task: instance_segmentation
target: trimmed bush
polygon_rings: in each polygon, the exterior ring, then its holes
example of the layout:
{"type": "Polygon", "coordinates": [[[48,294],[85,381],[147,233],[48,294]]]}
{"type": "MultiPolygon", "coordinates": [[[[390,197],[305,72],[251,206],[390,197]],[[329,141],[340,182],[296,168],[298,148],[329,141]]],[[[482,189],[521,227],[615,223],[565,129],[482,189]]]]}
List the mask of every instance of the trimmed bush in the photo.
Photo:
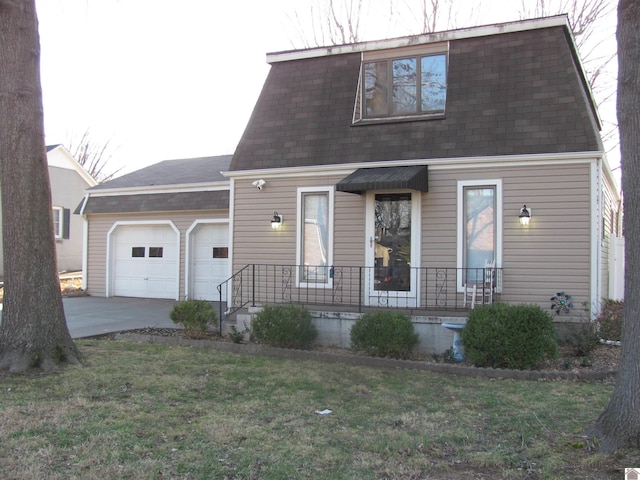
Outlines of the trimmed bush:
{"type": "Polygon", "coordinates": [[[256,314],[252,324],[252,331],[257,340],[271,346],[283,348],[308,349],[318,333],[311,320],[311,314],[305,307],[296,305],[265,305],[261,311],[256,314]]]}
{"type": "Polygon", "coordinates": [[[372,356],[399,358],[406,359],[411,355],[412,351],[419,341],[419,335],[415,333],[413,324],[410,317],[401,312],[380,310],[380,311],[366,313],[356,321],[350,332],[351,346],[353,350],[365,353],[372,356]]]}
{"type": "Polygon", "coordinates": [[[181,325],[184,329],[184,335],[193,338],[202,338],[205,336],[209,326],[215,323],[217,316],[215,311],[209,302],[202,300],[186,300],[176,303],[173,307],[169,315],[171,320],[176,324],[181,325]]]}
{"type": "Polygon", "coordinates": [[[620,341],[621,337],[623,322],[623,316],[624,302],[612,300],[604,300],[601,311],[596,320],[599,335],[601,339],[620,341]]]}
{"type": "Polygon", "coordinates": [[[466,325],[461,334],[461,338],[467,360],[476,367],[485,367],[519,369],[528,369],[537,365],[545,358],[557,358],[557,339],[552,317],[537,305],[511,305],[499,304],[484,305],[471,311],[466,325]]]}

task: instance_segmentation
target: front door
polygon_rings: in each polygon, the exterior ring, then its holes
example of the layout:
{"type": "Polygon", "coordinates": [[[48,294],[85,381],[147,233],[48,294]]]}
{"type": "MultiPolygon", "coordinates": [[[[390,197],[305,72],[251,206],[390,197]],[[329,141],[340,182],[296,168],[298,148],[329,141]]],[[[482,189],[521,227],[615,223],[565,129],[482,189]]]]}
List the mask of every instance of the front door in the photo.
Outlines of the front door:
{"type": "Polygon", "coordinates": [[[413,266],[419,265],[419,229],[419,204],[417,192],[380,192],[367,194],[367,227],[368,231],[367,260],[368,305],[377,306],[418,307],[418,301],[416,293],[418,272],[413,266]]]}

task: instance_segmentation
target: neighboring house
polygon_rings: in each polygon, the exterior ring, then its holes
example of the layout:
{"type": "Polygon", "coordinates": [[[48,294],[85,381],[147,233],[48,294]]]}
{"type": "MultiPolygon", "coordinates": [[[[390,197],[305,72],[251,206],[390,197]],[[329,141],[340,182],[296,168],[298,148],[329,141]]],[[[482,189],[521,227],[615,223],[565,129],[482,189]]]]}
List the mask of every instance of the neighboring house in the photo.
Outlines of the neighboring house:
{"type": "Polygon", "coordinates": [[[319,305],[326,315],[348,305],[358,311],[374,307],[401,307],[429,321],[461,316],[456,312],[471,307],[469,285],[476,287],[476,302],[536,303],[549,311],[551,297],[561,291],[572,297],[574,308],[560,319],[577,321],[595,314],[608,290],[608,251],[611,238],[618,234],[619,194],[605,157],[600,134],[600,122],[566,16],[552,17],[364,43],[267,54],[270,72],[227,174],[231,181],[231,204],[233,292],[229,299],[232,308],[265,303],[295,302],[319,305]],[[273,230],[268,224],[272,216],[280,217],[282,227],[273,230]],[[522,227],[519,216],[530,215],[530,224],[522,227]]]}
{"type": "MultiPolygon", "coordinates": [[[[58,270],[62,272],[78,271],[82,269],[83,239],[83,224],[81,219],[71,215],[71,211],[83,197],[86,189],[96,185],[96,181],[83,169],[63,145],[59,145],[47,146],[47,157],[52,199],[54,230],[55,235],[58,270]]],[[[0,259],[3,253],[1,239],[0,241],[0,259]]],[[[2,261],[0,262],[0,277],[3,273],[2,261]]],[[[0,239],[1,237],[1,224],[0,226],[0,239]]]]}
{"type": "Polygon", "coordinates": [[[220,172],[228,168],[232,156],[222,156],[164,161],[88,189],[84,200],[76,210],[86,221],[87,231],[85,288],[90,295],[180,299],[186,297],[213,300],[218,298],[216,286],[229,277],[228,255],[229,181],[220,172]]]}

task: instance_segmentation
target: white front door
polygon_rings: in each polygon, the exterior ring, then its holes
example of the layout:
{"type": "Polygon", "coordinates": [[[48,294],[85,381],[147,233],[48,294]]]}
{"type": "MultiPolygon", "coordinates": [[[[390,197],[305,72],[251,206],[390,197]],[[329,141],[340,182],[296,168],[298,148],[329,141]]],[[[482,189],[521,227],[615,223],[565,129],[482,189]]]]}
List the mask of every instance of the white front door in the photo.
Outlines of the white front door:
{"type": "Polygon", "coordinates": [[[419,266],[419,236],[420,212],[419,193],[414,191],[402,192],[368,192],[367,197],[367,305],[374,306],[419,307],[419,299],[417,295],[419,272],[412,266],[419,266]]]}

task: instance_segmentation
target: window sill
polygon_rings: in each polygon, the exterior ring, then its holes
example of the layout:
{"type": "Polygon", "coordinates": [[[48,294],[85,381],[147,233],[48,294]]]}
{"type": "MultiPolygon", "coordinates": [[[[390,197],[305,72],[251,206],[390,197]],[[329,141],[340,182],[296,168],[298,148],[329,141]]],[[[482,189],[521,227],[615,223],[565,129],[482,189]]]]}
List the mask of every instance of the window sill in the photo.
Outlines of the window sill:
{"type": "Polygon", "coordinates": [[[415,115],[399,117],[383,117],[360,119],[352,122],[352,126],[361,126],[381,124],[403,123],[408,122],[412,122],[434,120],[442,120],[446,118],[446,114],[434,114],[430,115],[415,115]]]}

